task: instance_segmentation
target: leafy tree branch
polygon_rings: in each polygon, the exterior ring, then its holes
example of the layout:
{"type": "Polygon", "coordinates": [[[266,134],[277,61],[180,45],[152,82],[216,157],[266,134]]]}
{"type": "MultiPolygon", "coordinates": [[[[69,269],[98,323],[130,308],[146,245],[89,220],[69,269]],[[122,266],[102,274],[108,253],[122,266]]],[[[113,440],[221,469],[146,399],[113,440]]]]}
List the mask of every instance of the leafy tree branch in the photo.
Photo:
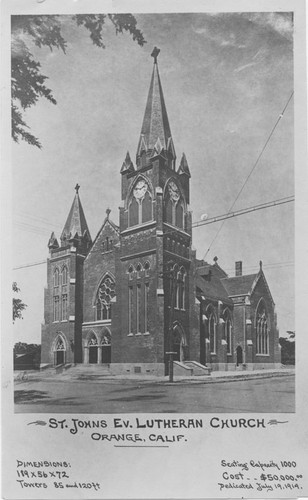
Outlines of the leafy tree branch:
{"type": "MultiPolygon", "coordinates": [[[[43,97],[52,103],[57,104],[52,91],[46,84],[47,76],[42,74],[40,62],[34,59],[29,47],[33,44],[40,48],[46,45],[50,50],[59,49],[66,53],[67,43],[61,33],[61,16],[52,15],[44,16],[12,16],[12,59],[11,66],[12,88],[12,137],[15,142],[23,140],[30,144],[41,148],[42,146],[38,139],[30,131],[23,117],[23,111],[36,104],[39,99],[43,97]]],[[[104,37],[104,26],[106,21],[111,22],[115,29],[116,34],[127,32],[142,47],[146,42],[142,33],[137,27],[137,22],[133,14],[93,14],[89,15],[79,15],[69,16],[77,25],[86,28],[89,32],[93,44],[100,48],[105,48],[104,37]]]]}

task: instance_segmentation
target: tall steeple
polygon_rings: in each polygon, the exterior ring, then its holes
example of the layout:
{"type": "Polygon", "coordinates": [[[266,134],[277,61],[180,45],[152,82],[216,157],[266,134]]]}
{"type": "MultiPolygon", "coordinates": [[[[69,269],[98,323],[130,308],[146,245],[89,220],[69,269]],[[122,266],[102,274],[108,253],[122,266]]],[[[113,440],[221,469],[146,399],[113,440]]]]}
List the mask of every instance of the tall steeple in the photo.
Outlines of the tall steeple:
{"type": "Polygon", "coordinates": [[[91,239],[90,234],[84,213],[78,193],[80,187],[77,183],[75,187],[76,192],[70,211],[65,224],[60,238],[61,240],[61,246],[66,246],[70,240],[71,241],[86,243],[87,248],[91,243],[91,239]]]}
{"type": "Polygon", "coordinates": [[[159,155],[165,157],[167,165],[174,170],[176,156],[174,147],[166,108],[158,69],[157,58],[160,51],[156,46],[151,55],[154,59],[154,64],[150,86],[146,106],[137,152],[136,159],[137,167],[140,168],[147,164],[147,160],[154,156],[159,155]]]}

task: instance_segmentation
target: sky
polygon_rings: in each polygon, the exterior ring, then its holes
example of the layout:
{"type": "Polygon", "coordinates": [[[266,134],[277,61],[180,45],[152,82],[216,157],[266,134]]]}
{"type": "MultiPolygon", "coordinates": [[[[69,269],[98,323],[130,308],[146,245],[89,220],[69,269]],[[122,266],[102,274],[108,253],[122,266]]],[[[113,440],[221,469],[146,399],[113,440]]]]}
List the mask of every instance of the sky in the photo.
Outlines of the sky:
{"type": "MultiPolygon", "coordinates": [[[[66,55],[59,51],[27,45],[41,64],[42,73],[49,77],[47,83],[57,101],[56,106],[43,99],[25,113],[26,122],[44,147],[40,150],[23,142],[12,145],[13,181],[13,246],[12,260],[14,268],[43,261],[48,257],[47,242],[53,230],[59,239],[75,194],[74,185],[80,184],[80,197],[93,241],[110,207],[110,218],[117,224],[120,199],[120,169],[128,150],[134,163],[154,60],[150,56],[154,46],[160,47],[158,65],[178,164],[184,151],[191,171],[191,209],[195,223],[204,214],[213,217],[229,211],[293,91],[293,29],[291,13],[186,13],[182,14],[137,14],[136,18],[147,42],[142,48],[127,34],[116,36],[112,27],[106,24],[105,49],[94,47],[85,28],[76,27],[69,16],[61,16],[63,37],[68,41],[66,55]]],[[[221,222],[193,229],[193,246],[197,251],[197,257],[212,262],[217,255],[219,265],[233,277],[235,261],[243,260],[243,274],[257,273],[260,259],[275,302],[280,336],[294,327],[294,205],[290,203],[227,220],[213,243],[221,222]]],[[[286,110],[257,165],[232,210],[236,210],[294,195],[294,147],[293,98],[286,110]]],[[[17,320],[14,325],[14,341],[39,343],[43,311],[44,288],[47,284],[46,263],[13,270],[13,278],[21,289],[20,296],[27,305],[23,320],[17,320]]]]}

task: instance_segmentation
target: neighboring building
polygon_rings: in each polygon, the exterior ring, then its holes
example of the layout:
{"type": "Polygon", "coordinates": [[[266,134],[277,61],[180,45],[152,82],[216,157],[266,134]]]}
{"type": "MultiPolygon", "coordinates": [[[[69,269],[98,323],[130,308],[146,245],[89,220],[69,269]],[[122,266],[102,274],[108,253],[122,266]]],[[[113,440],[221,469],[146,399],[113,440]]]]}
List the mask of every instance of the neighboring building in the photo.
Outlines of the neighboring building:
{"type": "Polygon", "coordinates": [[[274,303],[260,263],[258,274],[243,276],[241,262],[236,263],[236,276],[231,278],[222,270],[215,259],[212,265],[197,259],[192,246],[192,222],[190,208],[190,170],[184,153],[178,166],[157,66],[157,52],[153,49],[154,67],[134,166],[128,152],[121,169],[121,201],[119,226],[110,221],[110,209],[93,243],[92,242],[76,186],[76,194],[60,239],[60,246],[53,232],[49,241],[48,280],[45,296],[45,323],[42,328],[42,364],[56,365],[66,363],[109,364],[112,373],[166,373],[168,352],[175,352],[177,372],[184,371],[187,366],[201,369],[200,364],[214,369],[272,367],[280,363],[280,355],[274,303]]]}

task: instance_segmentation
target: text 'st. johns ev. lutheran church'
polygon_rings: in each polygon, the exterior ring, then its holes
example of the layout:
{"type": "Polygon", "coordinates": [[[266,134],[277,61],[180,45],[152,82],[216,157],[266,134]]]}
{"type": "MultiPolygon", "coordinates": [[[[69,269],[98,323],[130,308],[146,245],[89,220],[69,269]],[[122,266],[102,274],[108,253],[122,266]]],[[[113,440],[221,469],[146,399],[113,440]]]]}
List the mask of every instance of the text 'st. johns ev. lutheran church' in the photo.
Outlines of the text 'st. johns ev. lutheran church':
{"type": "Polygon", "coordinates": [[[73,203],[60,238],[60,246],[53,232],[49,241],[48,282],[45,292],[45,312],[42,330],[42,365],[56,365],[68,363],[93,364],[109,364],[111,373],[165,374],[169,351],[175,352],[175,373],[199,373],[203,370],[225,370],[244,365],[249,369],[275,366],[281,361],[274,303],[260,263],[258,274],[242,275],[242,262],[236,262],[236,276],[229,278],[214,258],[214,265],[198,259],[192,247],[192,221],[190,209],[190,171],[184,153],[178,165],[165,104],[157,63],[158,48],[153,50],[154,66],[134,165],[128,152],[121,169],[121,202],[118,226],[109,219],[109,211],[96,237],[92,242],[78,192],[78,185],[73,203]]]}

